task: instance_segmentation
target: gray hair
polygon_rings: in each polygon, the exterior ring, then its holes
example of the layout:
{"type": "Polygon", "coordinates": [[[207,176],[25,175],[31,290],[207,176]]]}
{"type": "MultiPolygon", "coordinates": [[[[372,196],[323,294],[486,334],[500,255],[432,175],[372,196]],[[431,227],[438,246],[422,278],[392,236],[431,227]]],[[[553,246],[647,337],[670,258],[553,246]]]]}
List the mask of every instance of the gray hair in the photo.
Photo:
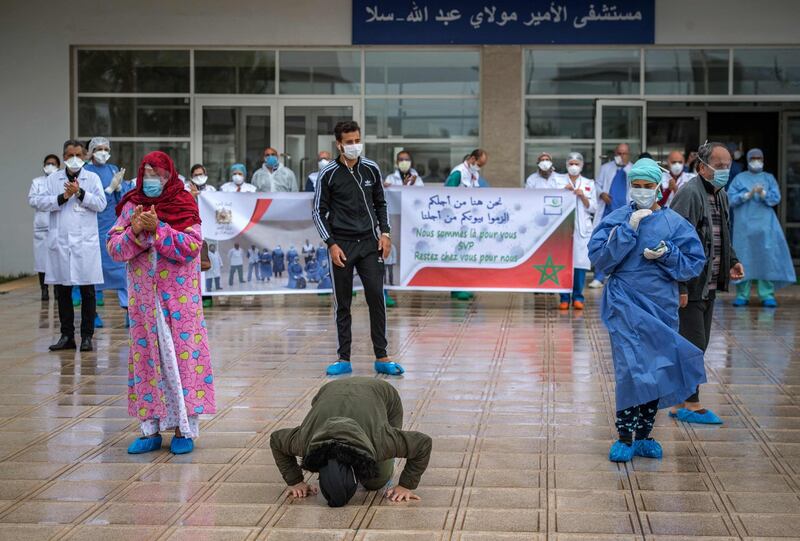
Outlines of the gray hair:
{"type": "Polygon", "coordinates": [[[707,165],[709,165],[709,161],[713,152],[717,148],[722,148],[729,152],[726,145],[722,143],[718,142],[711,142],[707,141],[698,148],[698,160],[707,165]]]}

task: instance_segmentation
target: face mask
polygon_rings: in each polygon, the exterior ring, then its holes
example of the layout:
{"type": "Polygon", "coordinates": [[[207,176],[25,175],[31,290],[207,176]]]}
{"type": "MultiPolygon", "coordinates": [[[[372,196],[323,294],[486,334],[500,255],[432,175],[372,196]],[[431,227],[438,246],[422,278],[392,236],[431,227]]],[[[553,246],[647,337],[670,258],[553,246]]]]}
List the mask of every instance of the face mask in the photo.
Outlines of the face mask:
{"type": "Polygon", "coordinates": [[[239,185],[243,184],[244,180],[244,176],[240,174],[234,174],[233,176],[232,174],[232,179],[235,184],[239,185]]]}
{"type": "Polygon", "coordinates": [[[552,161],[548,160],[543,160],[538,163],[538,165],[539,169],[543,172],[545,172],[549,171],[552,167],[552,161]]]}
{"type": "Polygon", "coordinates": [[[58,170],[57,166],[56,166],[52,164],[48,164],[43,167],[43,170],[46,175],[50,175],[58,170]]]}
{"type": "Polygon", "coordinates": [[[636,204],[639,209],[651,209],[656,201],[658,189],[636,188],[631,188],[630,193],[631,198],[636,204]]]}
{"type": "Polygon", "coordinates": [[[84,166],[85,162],[78,156],[74,156],[65,161],[65,164],[71,172],[75,172],[79,170],[84,166]]]}
{"type": "Polygon", "coordinates": [[[267,157],[266,156],[265,163],[269,168],[274,169],[278,166],[279,162],[277,156],[273,155],[271,155],[267,157]]]}
{"type": "Polygon", "coordinates": [[[94,154],[94,158],[97,163],[102,165],[106,163],[110,157],[110,152],[106,151],[96,151],[94,154]]]}
{"type": "Polygon", "coordinates": [[[675,162],[670,165],[670,172],[671,172],[673,176],[678,177],[677,176],[681,175],[684,170],[684,164],[680,162],[675,162]]]}
{"type": "Polygon", "coordinates": [[[350,160],[354,160],[358,158],[362,154],[363,150],[363,144],[357,143],[358,144],[343,145],[343,153],[346,158],[350,160]]]}
{"type": "Polygon", "coordinates": [[[623,161],[621,156],[619,155],[615,155],[614,158],[614,162],[618,167],[623,165],[623,161]]]}
{"type": "Polygon", "coordinates": [[[407,160],[402,160],[398,162],[398,169],[403,173],[405,173],[409,171],[411,167],[411,161],[407,160]]]}
{"type": "Polygon", "coordinates": [[[144,177],[143,180],[143,190],[146,196],[152,198],[160,196],[162,192],[163,188],[160,177],[144,177]]]}
{"type": "Polygon", "coordinates": [[[719,188],[723,188],[727,185],[729,178],[730,169],[721,169],[717,170],[713,168],[707,164],[703,164],[714,172],[712,179],[707,179],[714,187],[719,188]]]}
{"type": "Polygon", "coordinates": [[[331,161],[326,159],[322,159],[318,161],[318,169],[321,170],[331,161]]]}
{"type": "Polygon", "coordinates": [[[205,185],[207,181],[208,177],[205,175],[199,175],[192,178],[192,182],[197,185],[200,186],[205,185]]]}
{"type": "Polygon", "coordinates": [[[574,165],[569,165],[567,168],[569,175],[573,176],[577,176],[581,173],[582,169],[583,168],[579,165],[573,164],[574,165]]]}
{"type": "Polygon", "coordinates": [[[472,173],[477,174],[479,173],[481,168],[476,164],[471,164],[473,165],[469,165],[469,168],[472,173]]]}
{"type": "Polygon", "coordinates": [[[738,150],[735,150],[733,154],[734,160],[739,160],[742,156],[742,151],[737,149],[738,150]]]}
{"type": "Polygon", "coordinates": [[[753,172],[757,173],[762,171],[764,165],[762,160],[751,160],[748,164],[749,169],[753,172]]]}

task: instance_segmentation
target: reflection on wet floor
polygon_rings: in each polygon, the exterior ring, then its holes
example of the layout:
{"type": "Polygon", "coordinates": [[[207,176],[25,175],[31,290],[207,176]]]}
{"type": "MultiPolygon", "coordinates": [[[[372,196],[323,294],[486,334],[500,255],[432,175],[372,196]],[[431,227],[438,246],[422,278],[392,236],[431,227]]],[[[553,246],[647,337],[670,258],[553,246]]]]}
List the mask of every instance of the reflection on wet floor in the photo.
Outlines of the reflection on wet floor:
{"type": "MultiPolygon", "coordinates": [[[[0,296],[0,539],[157,539],[384,540],[679,539],[702,535],[718,539],[797,537],[800,530],[800,351],[796,336],[800,322],[800,291],[789,292],[779,310],[735,309],[720,299],[707,361],[709,384],[704,387],[704,402],[726,420],[722,428],[679,424],[660,412],[654,436],[664,443],[664,460],[636,459],[625,467],[606,461],[613,434],[613,374],[608,337],[598,317],[599,294],[591,291],[585,314],[558,312],[553,296],[481,294],[468,304],[437,293],[397,295],[399,306],[390,311],[390,348],[409,371],[402,379],[390,379],[404,398],[407,428],[424,431],[434,437],[434,455],[419,490],[423,502],[390,505],[376,493],[359,492],[347,508],[329,509],[321,498],[290,502],[268,448],[270,431],[301,422],[336,346],[329,298],[316,295],[235,299],[207,311],[220,414],[202,424],[201,437],[192,455],[170,456],[166,439],[163,452],[131,457],[125,449],[137,430],[126,409],[127,336],[121,311],[110,304],[99,309],[108,327],[97,331],[94,354],[51,354],[46,347],[58,337],[54,304],[42,307],[33,286],[0,296]]],[[[361,295],[354,304],[355,373],[372,374],[366,309],[361,295]]]]}

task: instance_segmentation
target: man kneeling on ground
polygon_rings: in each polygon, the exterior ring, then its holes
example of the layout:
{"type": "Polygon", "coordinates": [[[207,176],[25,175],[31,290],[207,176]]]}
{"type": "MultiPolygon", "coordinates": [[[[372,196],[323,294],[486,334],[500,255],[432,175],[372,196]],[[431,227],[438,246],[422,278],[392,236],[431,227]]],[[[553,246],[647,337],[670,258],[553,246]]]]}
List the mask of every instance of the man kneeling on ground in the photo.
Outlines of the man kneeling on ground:
{"type": "Polygon", "coordinates": [[[386,497],[395,502],[420,500],[413,492],[428,464],[432,447],[432,440],[428,435],[418,432],[402,430],[403,407],[397,390],[385,381],[371,378],[356,377],[330,382],[323,386],[313,400],[311,409],[299,427],[275,431],[271,434],[270,445],[277,465],[293,497],[300,498],[316,494],[318,490],[305,482],[302,470],[318,472],[320,488],[330,507],[343,507],[352,498],[359,483],[368,490],[378,490],[387,486],[386,497]],[[390,487],[395,458],[406,458],[407,462],[396,487],[390,487]],[[297,464],[297,456],[302,457],[302,465],[297,464]]]}

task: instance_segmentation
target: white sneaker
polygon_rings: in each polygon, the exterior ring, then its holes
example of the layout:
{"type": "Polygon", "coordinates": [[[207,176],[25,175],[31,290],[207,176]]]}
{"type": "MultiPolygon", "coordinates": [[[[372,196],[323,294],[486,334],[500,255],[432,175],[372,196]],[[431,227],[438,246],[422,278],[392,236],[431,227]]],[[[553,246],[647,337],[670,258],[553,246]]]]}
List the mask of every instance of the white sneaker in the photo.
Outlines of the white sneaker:
{"type": "Polygon", "coordinates": [[[604,283],[596,279],[594,279],[588,286],[589,288],[594,289],[602,288],[604,285],[604,283]]]}

